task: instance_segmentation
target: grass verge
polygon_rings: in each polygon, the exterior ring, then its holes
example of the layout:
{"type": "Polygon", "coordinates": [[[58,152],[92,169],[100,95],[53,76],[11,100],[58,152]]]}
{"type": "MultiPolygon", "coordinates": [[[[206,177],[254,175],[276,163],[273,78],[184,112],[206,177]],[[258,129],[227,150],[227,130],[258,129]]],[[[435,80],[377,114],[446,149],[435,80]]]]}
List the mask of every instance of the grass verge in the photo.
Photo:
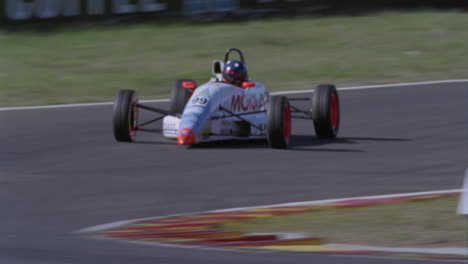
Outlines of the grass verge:
{"type": "Polygon", "coordinates": [[[274,216],[267,218],[260,218],[243,222],[229,222],[224,224],[222,228],[226,230],[234,230],[244,232],[301,232],[310,234],[316,237],[324,238],[326,243],[338,243],[398,247],[467,247],[466,241],[467,223],[468,219],[455,214],[458,201],[458,195],[434,199],[417,201],[382,204],[358,208],[332,208],[304,213],[281,216],[274,216]]]}
{"type": "Polygon", "coordinates": [[[367,16],[279,19],[238,23],[204,24],[146,24],[73,28],[50,33],[30,32],[0,32],[0,106],[50,104],[101,101],[111,100],[118,89],[135,89],[146,98],[167,97],[175,79],[189,77],[201,82],[210,78],[211,60],[221,59],[226,48],[239,47],[245,51],[251,77],[264,83],[272,90],[309,89],[321,82],[330,82],[343,85],[416,81],[467,77],[468,67],[464,56],[468,53],[468,32],[466,28],[468,17],[463,13],[454,12],[420,11],[409,13],[385,13],[367,16]]]}

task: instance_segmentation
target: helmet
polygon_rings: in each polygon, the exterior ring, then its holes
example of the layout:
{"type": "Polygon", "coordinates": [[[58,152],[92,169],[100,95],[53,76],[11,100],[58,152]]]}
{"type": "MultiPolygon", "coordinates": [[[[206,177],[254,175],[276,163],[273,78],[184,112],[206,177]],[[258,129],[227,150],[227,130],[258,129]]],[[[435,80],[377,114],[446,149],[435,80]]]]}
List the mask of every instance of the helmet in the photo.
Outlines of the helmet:
{"type": "Polygon", "coordinates": [[[225,82],[240,86],[242,82],[246,80],[247,78],[247,70],[245,65],[241,61],[235,60],[230,60],[225,64],[222,75],[223,79],[225,82]]]}

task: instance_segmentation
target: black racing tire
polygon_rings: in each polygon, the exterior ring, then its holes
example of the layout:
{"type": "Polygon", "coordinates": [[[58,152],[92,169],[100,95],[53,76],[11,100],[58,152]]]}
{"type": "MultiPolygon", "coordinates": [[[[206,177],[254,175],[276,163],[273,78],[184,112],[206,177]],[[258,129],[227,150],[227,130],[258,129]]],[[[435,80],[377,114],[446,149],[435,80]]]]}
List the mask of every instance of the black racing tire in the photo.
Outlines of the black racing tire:
{"type": "Polygon", "coordinates": [[[113,131],[115,139],[120,142],[131,142],[135,141],[136,132],[137,132],[138,113],[138,109],[137,105],[138,101],[138,97],[137,93],[133,90],[120,90],[117,94],[114,101],[113,112],[113,131]]]}
{"type": "Polygon", "coordinates": [[[289,102],[286,96],[272,96],[269,100],[267,111],[267,139],[269,143],[272,148],[283,149],[288,148],[291,136],[291,112],[289,102]]]}
{"type": "Polygon", "coordinates": [[[196,84],[196,82],[190,79],[181,79],[176,81],[174,86],[171,91],[170,108],[169,108],[171,113],[176,114],[182,114],[185,107],[192,94],[192,92],[188,89],[183,87],[182,84],[184,82],[193,82],[196,84]]]}
{"type": "Polygon", "coordinates": [[[334,139],[337,137],[340,125],[340,109],[339,98],[336,87],[330,84],[321,84],[316,87],[314,93],[312,103],[312,111],[314,126],[317,138],[322,139],[334,139]]]}

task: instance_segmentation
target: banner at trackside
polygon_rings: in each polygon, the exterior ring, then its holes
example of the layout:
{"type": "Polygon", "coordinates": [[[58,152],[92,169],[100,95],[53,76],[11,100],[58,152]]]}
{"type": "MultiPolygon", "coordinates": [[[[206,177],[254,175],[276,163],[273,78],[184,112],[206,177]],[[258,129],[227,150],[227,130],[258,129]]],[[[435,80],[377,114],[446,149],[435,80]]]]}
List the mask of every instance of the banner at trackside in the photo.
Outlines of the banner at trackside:
{"type": "Polygon", "coordinates": [[[95,18],[113,18],[123,16],[131,16],[132,18],[167,17],[175,18],[183,16],[201,19],[215,15],[217,19],[242,16],[247,17],[251,16],[256,17],[260,14],[273,13],[299,13],[304,14],[325,11],[337,10],[354,12],[358,11],[385,10],[389,8],[414,8],[418,7],[455,8],[468,9],[467,1],[452,1],[434,0],[418,1],[396,0],[392,1],[382,0],[0,0],[0,24],[24,23],[46,21],[58,22],[71,20],[76,21],[85,21],[95,18]]]}
{"type": "Polygon", "coordinates": [[[146,14],[151,13],[173,12],[181,9],[180,1],[162,0],[0,0],[0,20],[3,22],[17,22],[66,19],[87,19],[93,17],[103,17],[125,15],[146,14]]]}
{"type": "Polygon", "coordinates": [[[164,15],[176,17],[184,15],[185,16],[220,13],[247,14],[251,11],[273,12],[283,10],[299,9],[308,6],[316,7],[330,0],[0,0],[0,23],[14,23],[44,21],[81,20],[85,20],[93,18],[103,18],[130,15],[136,17],[150,14],[157,15],[164,15]]]}

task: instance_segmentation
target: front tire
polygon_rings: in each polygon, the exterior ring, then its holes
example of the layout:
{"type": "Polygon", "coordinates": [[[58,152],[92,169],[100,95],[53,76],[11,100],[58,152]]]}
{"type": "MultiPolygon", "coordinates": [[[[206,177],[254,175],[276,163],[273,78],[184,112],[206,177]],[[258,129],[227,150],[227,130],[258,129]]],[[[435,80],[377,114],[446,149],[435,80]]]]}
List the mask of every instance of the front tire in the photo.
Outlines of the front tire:
{"type": "Polygon", "coordinates": [[[117,94],[114,102],[113,111],[113,131],[115,139],[120,142],[134,142],[137,130],[138,112],[138,97],[137,93],[133,90],[120,90],[117,94]]]}
{"type": "Polygon", "coordinates": [[[290,140],[291,134],[291,115],[290,106],[288,100],[285,96],[272,96],[270,98],[267,110],[267,138],[269,143],[272,148],[283,149],[288,148],[290,140]]]}
{"type": "Polygon", "coordinates": [[[182,80],[177,80],[174,86],[171,91],[170,110],[171,113],[176,114],[182,114],[186,105],[192,94],[192,92],[189,88],[183,87],[183,83],[194,83],[196,89],[196,82],[192,80],[188,79],[180,79],[182,80]]]}
{"type": "Polygon", "coordinates": [[[333,139],[337,137],[339,129],[340,123],[340,108],[339,99],[336,87],[334,85],[326,84],[318,85],[314,92],[313,99],[312,111],[314,124],[315,129],[317,138],[322,139],[333,139]]]}

